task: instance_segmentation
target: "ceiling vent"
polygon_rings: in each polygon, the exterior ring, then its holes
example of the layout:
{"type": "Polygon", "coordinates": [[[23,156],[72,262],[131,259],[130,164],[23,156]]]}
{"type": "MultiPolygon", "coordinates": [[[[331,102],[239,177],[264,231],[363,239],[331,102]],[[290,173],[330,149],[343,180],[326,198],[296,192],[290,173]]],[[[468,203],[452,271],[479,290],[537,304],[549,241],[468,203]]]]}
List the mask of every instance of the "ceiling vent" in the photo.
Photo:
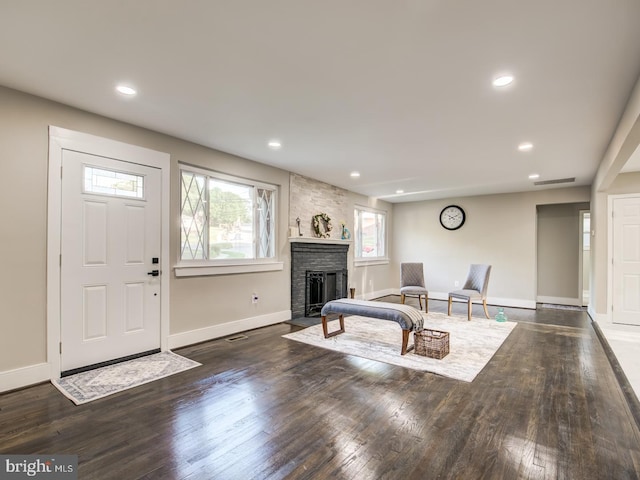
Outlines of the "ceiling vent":
{"type": "Polygon", "coordinates": [[[575,182],[575,177],[570,177],[572,178],[566,178],[549,180],[539,181],[534,182],[534,185],[538,186],[547,185],[558,184],[567,183],[571,183],[575,182]]]}

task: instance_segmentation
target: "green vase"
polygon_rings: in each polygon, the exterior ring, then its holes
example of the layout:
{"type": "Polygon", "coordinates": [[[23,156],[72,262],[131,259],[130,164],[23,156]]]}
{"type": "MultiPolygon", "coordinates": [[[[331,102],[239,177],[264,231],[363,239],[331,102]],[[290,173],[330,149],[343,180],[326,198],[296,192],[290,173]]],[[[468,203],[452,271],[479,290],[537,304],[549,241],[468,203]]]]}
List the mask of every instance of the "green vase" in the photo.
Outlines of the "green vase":
{"type": "Polygon", "coordinates": [[[505,313],[504,312],[504,308],[500,307],[498,308],[498,312],[495,318],[496,321],[499,322],[505,322],[507,321],[507,317],[505,313]]]}

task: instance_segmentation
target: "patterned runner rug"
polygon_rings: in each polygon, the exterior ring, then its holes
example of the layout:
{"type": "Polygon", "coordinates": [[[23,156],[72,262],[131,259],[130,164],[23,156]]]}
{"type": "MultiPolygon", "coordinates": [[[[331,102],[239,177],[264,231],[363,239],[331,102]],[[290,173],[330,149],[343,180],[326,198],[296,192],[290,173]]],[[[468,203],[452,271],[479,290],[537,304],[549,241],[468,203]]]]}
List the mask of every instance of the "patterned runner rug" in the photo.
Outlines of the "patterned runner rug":
{"type": "Polygon", "coordinates": [[[76,374],[56,380],[52,380],[53,385],[57,387],[62,393],[77,405],[83,404],[104,397],[193,368],[202,364],[168,351],[158,353],[76,374]]]}
{"type": "MultiPolygon", "coordinates": [[[[450,332],[450,353],[440,360],[418,355],[413,350],[404,356],[400,355],[402,339],[401,329],[395,322],[356,316],[345,317],[345,333],[325,339],[320,325],[309,327],[282,337],[356,356],[417,370],[425,371],[468,382],[472,381],[490,360],[518,323],[514,322],[502,322],[481,318],[473,318],[469,322],[466,317],[451,316],[441,313],[422,314],[425,318],[424,328],[450,332]]],[[[339,329],[338,320],[328,322],[330,332],[339,329]]],[[[413,333],[408,344],[413,345],[413,333]]]]}

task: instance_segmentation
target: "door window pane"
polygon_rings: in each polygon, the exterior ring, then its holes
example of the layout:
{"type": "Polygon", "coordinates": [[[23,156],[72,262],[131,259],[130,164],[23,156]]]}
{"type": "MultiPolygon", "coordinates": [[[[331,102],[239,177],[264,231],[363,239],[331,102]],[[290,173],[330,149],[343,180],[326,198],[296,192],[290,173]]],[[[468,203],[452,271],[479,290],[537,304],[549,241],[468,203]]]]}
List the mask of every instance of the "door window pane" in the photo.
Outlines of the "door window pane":
{"type": "Polygon", "coordinates": [[[90,193],[144,199],[144,176],[110,170],[87,165],[84,165],[84,185],[83,192],[90,193]]]}

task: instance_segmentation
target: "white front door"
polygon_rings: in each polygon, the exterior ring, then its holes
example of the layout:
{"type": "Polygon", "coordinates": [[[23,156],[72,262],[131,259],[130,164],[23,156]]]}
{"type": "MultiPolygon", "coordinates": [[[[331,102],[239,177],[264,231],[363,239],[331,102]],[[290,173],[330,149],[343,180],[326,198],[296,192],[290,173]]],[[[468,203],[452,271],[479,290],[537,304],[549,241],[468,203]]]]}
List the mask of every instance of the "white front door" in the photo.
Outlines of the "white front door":
{"type": "Polygon", "coordinates": [[[640,197],[627,197],[613,199],[613,272],[612,319],[613,323],[640,325],[640,197]]]}
{"type": "Polygon", "coordinates": [[[149,273],[160,269],[161,243],[161,171],[156,168],[65,149],[62,156],[61,283],[61,370],[66,371],[160,348],[160,277],[149,273]]]}

